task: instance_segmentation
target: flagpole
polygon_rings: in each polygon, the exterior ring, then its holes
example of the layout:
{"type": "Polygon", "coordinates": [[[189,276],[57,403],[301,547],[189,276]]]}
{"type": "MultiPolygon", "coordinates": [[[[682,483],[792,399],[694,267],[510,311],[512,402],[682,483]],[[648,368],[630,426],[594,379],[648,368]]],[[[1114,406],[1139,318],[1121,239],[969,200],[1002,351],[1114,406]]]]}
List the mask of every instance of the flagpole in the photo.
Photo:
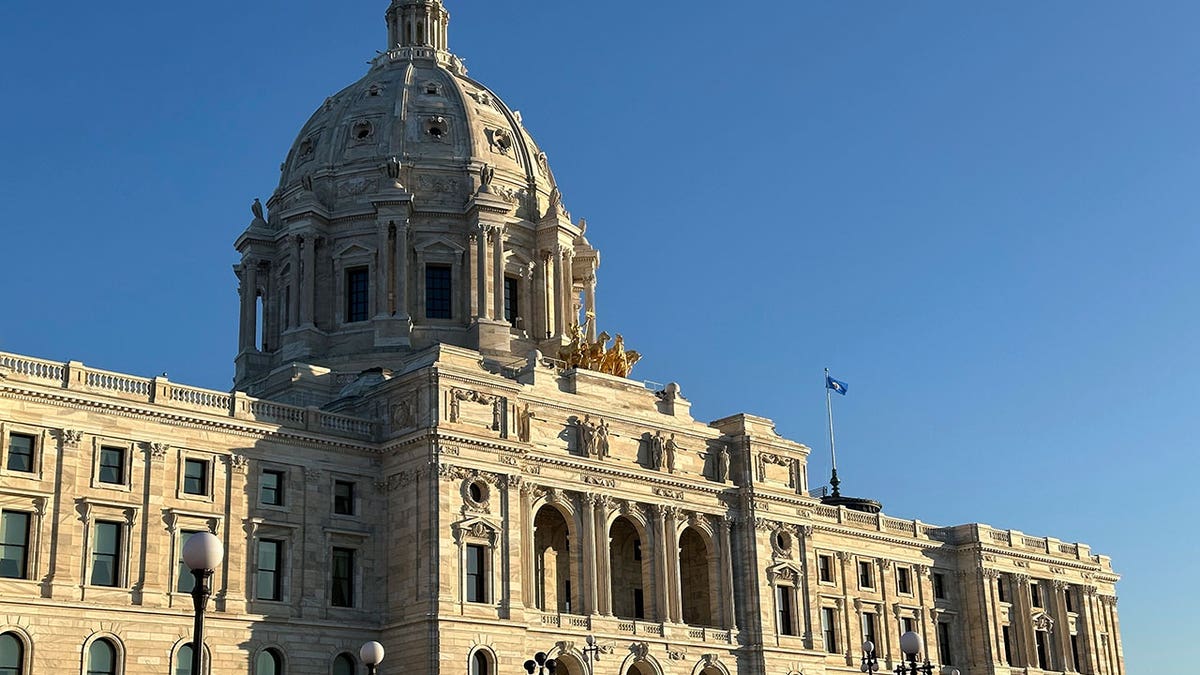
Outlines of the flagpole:
{"type": "Polygon", "coordinates": [[[827,410],[829,429],[829,435],[832,465],[832,473],[830,481],[833,497],[840,497],[839,487],[840,483],[837,473],[835,441],[834,434],[834,424],[832,411],[831,392],[829,385],[830,378],[829,369],[825,367],[825,386],[827,402],[827,410]]]}

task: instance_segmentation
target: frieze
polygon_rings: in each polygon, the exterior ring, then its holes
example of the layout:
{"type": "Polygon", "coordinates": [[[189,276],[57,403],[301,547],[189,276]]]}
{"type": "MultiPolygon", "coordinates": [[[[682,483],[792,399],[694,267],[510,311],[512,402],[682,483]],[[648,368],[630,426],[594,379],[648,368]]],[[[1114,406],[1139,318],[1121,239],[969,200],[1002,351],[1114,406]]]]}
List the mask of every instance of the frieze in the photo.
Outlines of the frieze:
{"type": "Polygon", "coordinates": [[[79,447],[83,436],[83,432],[78,430],[68,429],[61,429],[57,433],[64,447],[73,448],[79,447]]]}
{"type": "MultiPolygon", "coordinates": [[[[584,483],[601,487],[610,488],[616,488],[616,482],[613,478],[599,476],[594,474],[584,473],[580,477],[584,483]]],[[[682,494],[680,498],[682,500],[682,494]]]]}
{"type": "Polygon", "coordinates": [[[667,498],[679,501],[683,501],[685,498],[685,494],[683,491],[660,487],[653,488],[653,493],[658,496],[667,498]]]}
{"type": "Polygon", "coordinates": [[[161,461],[165,459],[170,449],[170,445],[163,443],[153,442],[148,444],[149,451],[152,459],[156,461],[161,461]]]}
{"type": "Polygon", "coordinates": [[[374,178],[356,177],[337,184],[336,191],[337,198],[345,198],[359,196],[371,192],[379,191],[379,180],[374,178]]]}
{"type": "Polygon", "coordinates": [[[491,408],[491,421],[489,427],[484,421],[484,425],[494,431],[503,431],[502,423],[505,403],[502,397],[485,394],[471,390],[455,388],[450,390],[449,422],[456,423],[463,421],[464,413],[461,405],[465,402],[491,408]]]}

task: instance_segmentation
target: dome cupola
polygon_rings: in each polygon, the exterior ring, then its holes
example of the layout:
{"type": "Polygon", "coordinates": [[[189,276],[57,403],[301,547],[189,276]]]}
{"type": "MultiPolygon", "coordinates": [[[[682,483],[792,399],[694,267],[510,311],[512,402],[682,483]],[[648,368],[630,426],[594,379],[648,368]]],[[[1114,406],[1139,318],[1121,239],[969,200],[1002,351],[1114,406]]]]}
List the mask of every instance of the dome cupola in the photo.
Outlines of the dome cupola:
{"type": "Polygon", "coordinates": [[[448,13],[440,0],[393,0],[386,13],[389,48],[375,57],[363,78],[327,98],[302,128],[281,167],[280,185],[235,244],[243,259],[236,269],[241,285],[241,320],[236,386],[258,396],[283,396],[285,373],[297,363],[332,372],[357,372],[372,368],[399,369],[407,355],[439,342],[470,348],[497,360],[522,358],[533,348],[551,354],[571,339],[571,328],[595,312],[595,280],[600,258],[566,210],[546,156],[526,130],[521,117],[486,86],[468,77],[462,61],[448,51],[448,13]]]}

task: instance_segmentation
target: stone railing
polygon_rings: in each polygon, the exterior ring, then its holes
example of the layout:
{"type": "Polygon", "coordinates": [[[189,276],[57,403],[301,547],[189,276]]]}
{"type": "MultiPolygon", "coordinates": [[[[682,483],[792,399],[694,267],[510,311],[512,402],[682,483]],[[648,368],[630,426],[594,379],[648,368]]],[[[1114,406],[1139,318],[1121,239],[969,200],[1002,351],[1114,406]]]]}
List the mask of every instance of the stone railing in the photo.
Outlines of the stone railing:
{"type": "Polygon", "coordinates": [[[617,623],[617,630],[619,633],[639,635],[649,635],[661,637],[664,635],[664,629],[662,624],[650,622],[634,620],[619,620],[617,623]]]}
{"type": "Polygon", "coordinates": [[[687,636],[690,641],[711,642],[726,644],[730,644],[732,639],[731,631],[721,629],[702,627],[689,627],[687,630],[687,636]]]}
{"type": "Polygon", "coordinates": [[[306,431],[372,441],[377,437],[379,425],[370,420],[326,412],[314,407],[299,407],[253,398],[239,392],[230,393],[175,384],[164,377],[146,378],[92,368],[78,362],[61,363],[0,352],[0,374],[16,381],[25,381],[140,403],[255,422],[261,422],[306,431]]]}

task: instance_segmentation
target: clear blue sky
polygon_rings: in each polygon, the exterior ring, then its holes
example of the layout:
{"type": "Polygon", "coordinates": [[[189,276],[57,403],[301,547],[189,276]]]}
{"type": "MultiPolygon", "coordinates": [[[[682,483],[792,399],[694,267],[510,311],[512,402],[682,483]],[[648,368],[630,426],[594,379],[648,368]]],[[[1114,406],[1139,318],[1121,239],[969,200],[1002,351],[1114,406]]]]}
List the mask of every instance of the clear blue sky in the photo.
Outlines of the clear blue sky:
{"type": "MultiPolygon", "coordinates": [[[[837,401],[840,467],[848,493],[881,499],[889,513],[941,524],[975,521],[1088,543],[1116,560],[1127,667],[1135,675],[1181,668],[1175,641],[1197,631],[1197,411],[1200,406],[1200,315],[1197,311],[1200,177],[1200,5],[1193,2],[769,2],[738,5],[710,0],[628,3],[449,0],[452,49],[523,117],[548,154],[572,214],[588,218],[590,240],[603,251],[599,296],[601,324],[647,356],[635,376],[681,383],[699,419],[749,411],[776,419],[781,433],[811,445],[813,484],[828,474],[822,367],[850,384],[850,395],[837,401]]],[[[282,159],[302,124],[325,97],[360,77],[384,38],[384,0],[215,0],[201,4],[138,0],[113,2],[0,2],[0,118],[4,311],[0,348],[227,390],[231,382],[237,315],[232,242],[248,221],[251,198],[272,194],[282,159]]]]}

